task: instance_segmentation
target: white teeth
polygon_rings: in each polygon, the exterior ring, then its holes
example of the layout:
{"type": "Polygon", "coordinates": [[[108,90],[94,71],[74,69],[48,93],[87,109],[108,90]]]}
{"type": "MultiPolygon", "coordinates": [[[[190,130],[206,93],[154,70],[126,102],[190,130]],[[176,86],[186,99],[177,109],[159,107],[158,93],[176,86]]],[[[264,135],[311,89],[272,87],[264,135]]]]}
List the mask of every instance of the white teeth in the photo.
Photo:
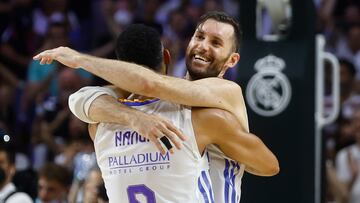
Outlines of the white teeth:
{"type": "Polygon", "coordinates": [[[201,60],[205,62],[209,62],[208,61],[206,58],[199,55],[195,55],[194,58],[198,60],[201,60]]]}

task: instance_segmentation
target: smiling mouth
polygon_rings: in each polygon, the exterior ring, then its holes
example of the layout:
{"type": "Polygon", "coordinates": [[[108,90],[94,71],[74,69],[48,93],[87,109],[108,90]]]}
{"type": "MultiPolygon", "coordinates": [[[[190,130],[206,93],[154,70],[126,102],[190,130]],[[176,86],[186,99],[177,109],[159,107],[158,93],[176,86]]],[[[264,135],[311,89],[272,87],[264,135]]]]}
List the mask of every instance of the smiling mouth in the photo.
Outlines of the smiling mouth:
{"type": "Polygon", "coordinates": [[[195,59],[195,61],[202,63],[208,63],[211,61],[207,59],[207,58],[200,55],[195,54],[193,58],[195,59]]]}

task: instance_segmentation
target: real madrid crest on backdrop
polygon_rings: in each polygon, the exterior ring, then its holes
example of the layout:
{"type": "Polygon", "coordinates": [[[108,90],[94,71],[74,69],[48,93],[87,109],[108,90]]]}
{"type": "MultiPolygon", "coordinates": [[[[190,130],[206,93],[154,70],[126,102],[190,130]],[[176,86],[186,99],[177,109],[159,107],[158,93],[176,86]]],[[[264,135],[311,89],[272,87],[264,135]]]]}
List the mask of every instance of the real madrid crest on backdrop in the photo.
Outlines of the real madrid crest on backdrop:
{"type": "Polygon", "coordinates": [[[277,115],[283,111],[288,105],[290,101],[291,97],[291,86],[289,81],[286,76],[281,72],[286,66],[284,60],[273,55],[269,55],[259,60],[255,63],[255,70],[258,71],[250,80],[247,86],[246,91],[246,98],[249,105],[252,110],[258,114],[264,116],[268,116],[268,117],[277,115]]]}

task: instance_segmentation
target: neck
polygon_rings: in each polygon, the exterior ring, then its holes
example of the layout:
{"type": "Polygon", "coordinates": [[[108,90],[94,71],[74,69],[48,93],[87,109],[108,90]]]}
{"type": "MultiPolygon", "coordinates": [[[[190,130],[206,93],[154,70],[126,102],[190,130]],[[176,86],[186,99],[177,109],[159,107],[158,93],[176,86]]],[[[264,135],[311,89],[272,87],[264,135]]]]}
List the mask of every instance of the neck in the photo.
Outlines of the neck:
{"type": "Polygon", "coordinates": [[[190,81],[194,81],[193,80],[190,75],[188,71],[185,76],[185,79],[190,81]]]}
{"type": "MultiPolygon", "coordinates": [[[[185,79],[191,81],[195,80],[193,79],[192,79],[188,71],[186,75],[185,74],[185,79]]],[[[216,77],[220,78],[223,78],[223,74],[220,74],[216,77]]]]}

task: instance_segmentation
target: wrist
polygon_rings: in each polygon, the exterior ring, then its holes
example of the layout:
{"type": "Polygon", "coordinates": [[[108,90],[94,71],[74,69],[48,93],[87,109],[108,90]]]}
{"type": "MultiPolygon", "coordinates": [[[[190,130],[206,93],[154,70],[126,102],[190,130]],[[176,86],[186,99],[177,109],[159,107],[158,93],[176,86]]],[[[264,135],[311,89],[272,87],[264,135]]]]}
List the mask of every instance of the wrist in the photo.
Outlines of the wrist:
{"type": "Polygon", "coordinates": [[[127,124],[131,125],[129,127],[133,129],[135,129],[137,124],[141,122],[139,117],[139,115],[140,117],[139,112],[135,111],[132,113],[129,112],[128,119],[126,119],[130,122],[127,124]]]}
{"type": "Polygon", "coordinates": [[[74,56],[74,61],[75,63],[73,68],[79,69],[77,68],[82,68],[86,70],[86,57],[84,57],[84,54],[78,53],[79,54],[74,56]]]}

